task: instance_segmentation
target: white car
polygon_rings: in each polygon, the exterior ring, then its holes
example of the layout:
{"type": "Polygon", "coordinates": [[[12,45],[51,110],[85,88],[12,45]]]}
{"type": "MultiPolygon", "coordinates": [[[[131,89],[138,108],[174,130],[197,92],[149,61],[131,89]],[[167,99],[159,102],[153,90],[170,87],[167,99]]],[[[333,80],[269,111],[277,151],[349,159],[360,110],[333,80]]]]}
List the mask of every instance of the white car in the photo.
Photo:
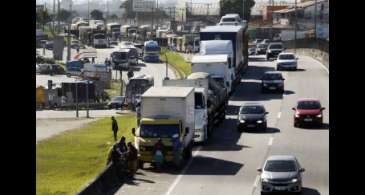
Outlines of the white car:
{"type": "Polygon", "coordinates": [[[219,24],[220,25],[238,25],[242,24],[242,21],[239,15],[237,14],[227,14],[223,16],[222,16],[220,21],[219,24]]]}
{"type": "Polygon", "coordinates": [[[278,56],[276,64],[276,69],[278,70],[289,69],[293,70],[297,70],[298,66],[297,62],[298,58],[296,57],[294,53],[289,53],[285,52],[287,53],[280,53],[278,56]]]}

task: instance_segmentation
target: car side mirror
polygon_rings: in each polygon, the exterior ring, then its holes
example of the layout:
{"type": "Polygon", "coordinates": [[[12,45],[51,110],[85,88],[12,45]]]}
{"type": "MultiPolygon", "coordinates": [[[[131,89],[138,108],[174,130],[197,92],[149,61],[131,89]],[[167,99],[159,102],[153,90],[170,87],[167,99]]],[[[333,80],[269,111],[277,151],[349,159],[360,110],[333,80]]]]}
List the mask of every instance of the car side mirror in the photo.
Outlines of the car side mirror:
{"type": "Polygon", "coordinates": [[[295,110],[297,109],[293,107],[292,110],[296,111],[295,110]]]}
{"type": "Polygon", "coordinates": [[[297,60],[300,58],[296,57],[296,61],[297,60]]]}
{"type": "Polygon", "coordinates": [[[322,106],[321,111],[325,110],[325,107],[323,107],[322,106]]]}
{"type": "Polygon", "coordinates": [[[259,172],[262,172],[262,168],[257,168],[258,173],[259,172]]]}
{"type": "Polygon", "coordinates": [[[265,115],[269,114],[269,112],[265,112],[265,115]]]}
{"type": "Polygon", "coordinates": [[[304,172],[306,170],[304,168],[300,168],[299,172],[304,172]]]}

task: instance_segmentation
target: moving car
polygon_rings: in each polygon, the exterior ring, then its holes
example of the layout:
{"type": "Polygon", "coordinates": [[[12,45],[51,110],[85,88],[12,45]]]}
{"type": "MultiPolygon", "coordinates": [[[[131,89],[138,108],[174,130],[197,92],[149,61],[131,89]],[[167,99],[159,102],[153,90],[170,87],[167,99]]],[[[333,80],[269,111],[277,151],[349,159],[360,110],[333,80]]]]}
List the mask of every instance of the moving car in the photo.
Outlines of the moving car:
{"type": "Polygon", "coordinates": [[[249,55],[256,55],[256,48],[249,48],[249,55]]]}
{"type": "Polygon", "coordinates": [[[288,69],[297,70],[297,58],[294,53],[280,53],[278,56],[277,60],[276,69],[279,70],[288,69]]]}
{"type": "Polygon", "coordinates": [[[112,99],[108,104],[108,108],[110,109],[114,109],[112,108],[117,109],[122,108],[122,107],[124,103],[125,97],[123,96],[117,96],[113,98],[112,99]]]}
{"type": "Polygon", "coordinates": [[[219,24],[220,25],[238,25],[242,24],[242,21],[239,15],[237,14],[227,14],[223,16],[222,16],[220,21],[219,24]]]}
{"type": "Polygon", "coordinates": [[[264,131],[267,129],[267,123],[266,116],[268,113],[263,105],[258,103],[247,103],[240,107],[238,116],[237,121],[237,130],[240,131],[250,128],[255,128],[264,131]]]}
{"type": "Polygon", "coordinates": [[[255,41],[253,43],[256,45],[262,43],[263,39],[255,39],[255,41]]]}
{"type": "Polygon", "coordinates": [[[260,172],[261,194],[262,195],[275,192],[284,192],[296,194],[301,194],[302,188],[302,173],[306,170],[301,167],[296,157],[291,155],[273,155],[268,157],[263,166],[263,168],[259,168],[257,172],[260,172]]]}
{"type": "Polygon", "coordinates": [[[283,44],[279,42],[274,42],[276,43],[270,43],[268,46],[266,53],[266,59],[269,60],[272,58],[276,58],[284,49],[283,44]]]}
{"type": "Polygon", "coordinates": [[[270,40],[268,39],[263,39],[261,43],[266,44],[270,44],[270,40]]]}
{"type": "Polygon", "coordinates": [[[268,45],[264,43],[259,43],[256,48],[256,53],[259,54],[266,54],[267,49],[268,45]]]}
{"type": "Polygon", "coordinates": [[[325,108],[321,106],[320,100],[316,99],[310,99],[306,98],[308,99],[302,99],[298,100],[297,105],[296,107],[292,108],[295,111],[294,116],[294,125],[295,127],[299,127],[305,124],[310,125],[319,125],[319,126],[323,125],[323,111],[325,108]]]}
{"type": "Polygon", "coordinates": [[[268,91],[277,91],[283,93],[284,91],[284,79],[281,72],[275,71],[266,71],[262,78],[261,87],[263,93],[267,92],[268,91]]]}

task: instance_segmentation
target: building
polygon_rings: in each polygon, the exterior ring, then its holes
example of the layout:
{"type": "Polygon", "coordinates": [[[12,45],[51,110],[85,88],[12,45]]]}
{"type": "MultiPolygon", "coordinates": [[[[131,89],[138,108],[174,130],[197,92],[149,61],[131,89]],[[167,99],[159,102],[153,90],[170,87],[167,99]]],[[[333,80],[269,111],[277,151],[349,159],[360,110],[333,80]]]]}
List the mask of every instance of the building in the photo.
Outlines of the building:
{"type": "Polygon", "coordinates": [[[265,5],[267,6],[263,6],[262,11],[262,17],[263,21],[272,21],[273,17],[273,12],[277,11],[278,10],[282,10],[288,8],[288,5],[265,5]]]}

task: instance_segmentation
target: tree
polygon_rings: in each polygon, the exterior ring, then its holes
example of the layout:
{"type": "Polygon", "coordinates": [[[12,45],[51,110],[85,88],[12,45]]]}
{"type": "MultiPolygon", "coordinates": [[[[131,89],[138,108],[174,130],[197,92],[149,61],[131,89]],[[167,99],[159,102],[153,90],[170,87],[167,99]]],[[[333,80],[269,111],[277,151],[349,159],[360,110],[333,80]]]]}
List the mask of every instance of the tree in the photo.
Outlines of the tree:
{"type": "Polygon", "coordinates": [[[103,13],[102,11],[95,9],[96,10],[92,10],[90,13],[91,18],[95,20],[104,20],[103,13]]]}
{"type": "Polygon", "coordinates": [[[119,17],[115,14],[111,15],[109,18],[112,20],[117,20],[118,18],[119,17]]]}
{"type": "Polygon", "coordinates": [[[70,11],[63,9],[61,9],[59,13],[58,18],[59,20],[65,22],[69,21],[71,16],[72,16],[72,13],[70,11]]]}
{"type": "Polygon", "coordinates": [[[133,4],[131,3],[134,3],[130,0],[127,0],[123,2],[120,7],[122,9],[124,9],[123,16],[123,17],[128,18],[134,18],[136,15],[135,11],[134,13],[133,10],[133,4]]]}
{"type": "Polygon", "coordinates": [[[46,23],[50,22],[52,19],[51,15],[49,14],[47,9],[41,9],[37,11],[36,16],[36,20],[39,24],[43,25],[42,26],[44,32],[44,27],[46,23]]]}
{"type": "Polygon", "coordinates": [[[243,19],[248,20],[250,19],[251,11],[252,7],[255,5],[255,1],[253,0],[245,0],[245,14],[243,18],[242,15],[242,10],[243,0],[220,0],[220,15],[222,16],[229,13],[238,13],[243,19]]]}

